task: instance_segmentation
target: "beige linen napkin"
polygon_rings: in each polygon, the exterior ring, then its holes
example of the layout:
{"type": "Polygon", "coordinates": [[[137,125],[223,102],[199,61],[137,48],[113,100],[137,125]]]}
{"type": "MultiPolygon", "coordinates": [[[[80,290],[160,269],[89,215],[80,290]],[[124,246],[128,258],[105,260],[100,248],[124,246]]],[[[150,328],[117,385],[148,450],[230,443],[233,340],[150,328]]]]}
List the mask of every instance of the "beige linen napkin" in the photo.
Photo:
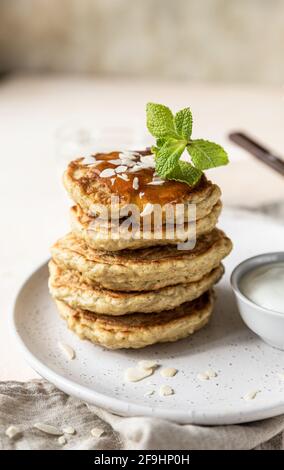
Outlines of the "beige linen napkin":
{"type": "Polygon", "coordinates": [[[36,450],[40,449],[99,450],[115,450],[130,449],[149,450],[154,449],[163,450],[178,449],[185,450],[226,449],[284,449],[284,416],[274,418],[249,424],[213,427],[175,424],[160,419],[137,417],[132,418],[120,417],[84,403],[63,393],[51,384],[44,381],[34,381],[26,383],[12,382],[0,382],[0,449],[7,449],[36,450]],[[63,446],[58,443],[58,436],[49,435],[33,427],[35,423],[46,423],[61,429],[67,426],[72,426],[77,432],[73,435],[65,434],[67,443],[63,446]],[[5,431],[11,425],[17,426],[21,432],[13,438],[6,437],[5,431]],[[98,428],[104,431],[100,438],[93,437],[90,432],[94,428],[98,428]]]}

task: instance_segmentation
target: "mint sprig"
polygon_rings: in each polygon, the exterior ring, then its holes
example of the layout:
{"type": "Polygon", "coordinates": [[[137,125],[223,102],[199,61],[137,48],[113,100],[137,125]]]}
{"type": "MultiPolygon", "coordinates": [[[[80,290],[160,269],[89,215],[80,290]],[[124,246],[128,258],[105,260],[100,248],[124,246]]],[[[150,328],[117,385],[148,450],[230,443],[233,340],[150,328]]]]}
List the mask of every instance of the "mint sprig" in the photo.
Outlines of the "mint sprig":
{"type": "Polygon", "coordinates": [[[190,108],[185,108],[181,110],[174,115],[168,107],[160,104],[148,103],[146,111],[147,115],[147,126],[149,131],[156,139],[156,145],[152,147],[152,151],[155,153],[156,169],[157,174],[162,178],[184,182],[192,186],[196,184],[201,178],[203,170],[220,166],[228,163],[228,156],[224,149],[219,145],[209,141],[201,139],[191,139],[192,129],[192,114],[190,108]],[[180,159],[183,154],[186,149],[191,159],[192,164],[180,159]]]}

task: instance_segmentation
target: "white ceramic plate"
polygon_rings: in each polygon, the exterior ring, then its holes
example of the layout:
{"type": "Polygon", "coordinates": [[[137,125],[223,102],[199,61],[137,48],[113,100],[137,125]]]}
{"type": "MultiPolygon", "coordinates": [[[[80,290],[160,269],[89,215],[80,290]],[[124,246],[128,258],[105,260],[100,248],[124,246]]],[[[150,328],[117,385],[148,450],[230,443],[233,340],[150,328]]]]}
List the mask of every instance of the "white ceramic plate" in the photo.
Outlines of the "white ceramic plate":
{"type": "Polygon", "coordinates": [[[48,272],[46,263],[31,275],[20,290],[15,305],[13,317],[13,329],[22,352],[29,364],[41,375],[69,394],[119,414],[131,416],[153,416],[183,423],[192,423],[208,425],[241,423],[271,417],[284,412],[284,383],[277,374],[284,372],[284,353],[270,347],[249,331],[240,319],[229,283],[229,277],[236,264],[248,257],[259,253],[284,249],[284,226],[264,217],[241,211],[223,213],[220,225],[234,241],[234,251],[226,261],[226,274],[217,289],[218,299],[213,317],[209,325],[191,338],[174,343],[152,346],[142,350],[109,351],[77,338],[59,317],[54,304],[49,295],[47,285],[48,272]],[[173,366],[180,372],[173,378],[162,378],[158,368],[154,375],[138,383],[125,383],[123,377],[126,368],[134,365],[140,359],[157,359],[162,366],[173,366]],[[68,344],[76,350],[76,359],[71,361],[65,358],[58,346],[59,340],[68,344]],[[201,382],[196,375],[209,369],[216,370],[218,377],[201,382]],[[159,396],[158,389],[163,384],[169,384],[175,391],[174,395],[166,397],[159,396]],[[254,400],[246,401],[242,397],[252,391],[259,391],[254,400]],[[152,396],[144,397],[145,393],[151,390],[156,391],[152,396]]]}

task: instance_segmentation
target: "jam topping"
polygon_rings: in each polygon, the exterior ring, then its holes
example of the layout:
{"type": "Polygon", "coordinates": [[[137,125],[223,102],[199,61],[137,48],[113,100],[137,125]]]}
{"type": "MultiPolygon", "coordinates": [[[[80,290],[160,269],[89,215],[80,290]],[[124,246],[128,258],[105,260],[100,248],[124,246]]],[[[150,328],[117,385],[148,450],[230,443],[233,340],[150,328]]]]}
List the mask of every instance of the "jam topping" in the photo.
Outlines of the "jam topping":
{"type": "MultiPolygon", "coordinates": [[[[110,192],[126,201],[142,206],[148,203],[165,205],[166,204],[184,200],[195,189],[184,183],[172,180],[168,181],[160,179],[155,173],[154,157],[148,149],[147,151],[123,152],[114,151],[109,153],[98,153],[93,156],[93,164],[88,159],[88,165],[94,176],[100,177],[103,182],[108,186],[110,192]]],[[[199,187],[205,179],[205,176],[197,186],[199,187]]]]}

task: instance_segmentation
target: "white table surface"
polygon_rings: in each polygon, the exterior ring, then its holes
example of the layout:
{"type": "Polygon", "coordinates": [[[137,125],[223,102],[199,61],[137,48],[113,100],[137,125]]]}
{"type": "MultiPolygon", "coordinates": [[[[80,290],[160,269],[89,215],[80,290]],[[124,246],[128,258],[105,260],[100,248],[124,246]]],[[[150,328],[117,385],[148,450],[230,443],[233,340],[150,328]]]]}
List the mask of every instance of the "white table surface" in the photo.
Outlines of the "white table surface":
{"type": "Polygon", "coordinates": [[[194,136],[211,139],[223,144],[232,156],[230,165],[210,172],[210,176],[222,187],[224,205],[253,206],[284,199],[284,189],[283,178],[255,161],[243,151],[230,143],[226,137],[229,131],[242,129],[257,137],[277,152],[283,155],[284,89],[267,89],[252,87],[169,83],[105,81],[92,79],[60,77],[14,77],[0,81],[0,138],[1,150],[0,191],[1,217],[0,285],[1,301],[0,350],[0,380],[27,380],[37,375],[26,365],[18,352],[9,330],[9,318],[14,297],[25,275],[49,256],[49,246],[60,236],[68,231],[68,199],[65,195],[58,174],[58,169],[62,164],[56,151],[56,131],[72,122],[85,123],[95,129],[104,126],[134,127],[143,129],[145,118],[145,105],[148,100],[164,103],[175,109],[191,105],[194,118],[194,136]]]}

